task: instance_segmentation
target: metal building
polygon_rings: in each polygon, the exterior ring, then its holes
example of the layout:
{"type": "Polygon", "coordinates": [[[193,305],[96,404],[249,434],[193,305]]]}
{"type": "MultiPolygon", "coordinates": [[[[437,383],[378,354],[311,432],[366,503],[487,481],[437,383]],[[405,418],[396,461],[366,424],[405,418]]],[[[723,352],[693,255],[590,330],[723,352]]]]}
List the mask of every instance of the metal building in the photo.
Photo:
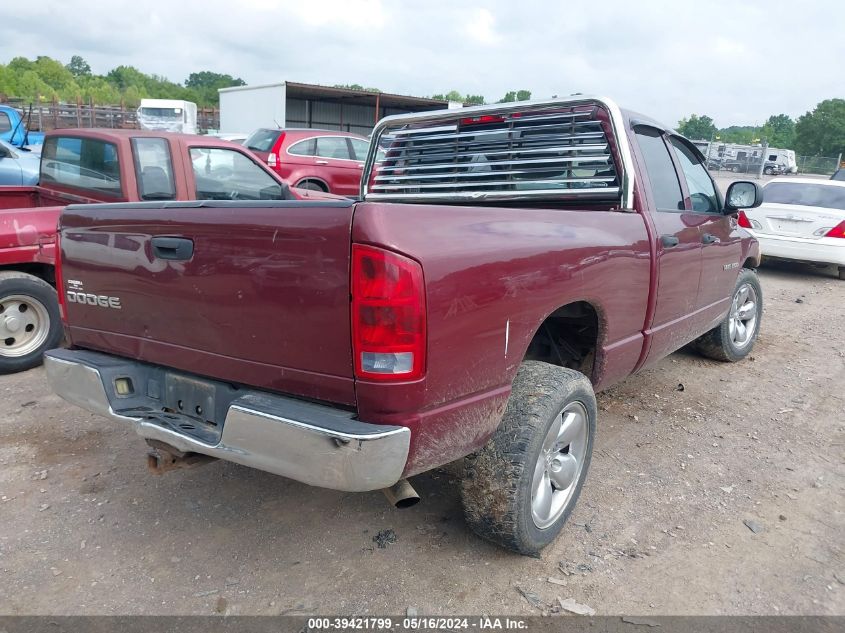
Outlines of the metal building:
{"type": "Polygon", "coordinates": [[[240,133],[248,134],[258,128],[295,127],[316,128],[349,131],[368,136],[378,119],[394,114],[444,109],[450,106],[448,102],[434,99],[289,82],[268,85],[232,87],[219,90],[220,106],[220,132],[230,134],[240,133]]]}

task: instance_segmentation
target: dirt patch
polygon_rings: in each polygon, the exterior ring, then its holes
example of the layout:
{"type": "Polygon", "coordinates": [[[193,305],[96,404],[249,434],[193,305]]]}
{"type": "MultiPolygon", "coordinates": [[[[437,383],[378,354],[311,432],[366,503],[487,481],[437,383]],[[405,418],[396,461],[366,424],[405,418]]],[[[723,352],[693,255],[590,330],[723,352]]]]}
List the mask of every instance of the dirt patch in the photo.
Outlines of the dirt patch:
{"type": "Polygon", "coordinates": [[[464,524],[457,488],[458,465],[412,478],[423,502],[405,511],[390,508],[380,493],[352,494],[312,488],[281,478],[223,462],[157,477],[146,473],[144,441],[131,431],[70,406],[49,393],[40,369],[0,379],[0,612],[71,614],[325,614],[405,613],[410,606],[422,614],[490,613],[537,614],[525,593],[544,605],[586,605],[601,614],[845,614],[845,334],[845,285],[828,270],[778,263],[760,271],[766,306],[760,338],[750,359],[735,365],[713,362],[686,349],[598,397],[599,427],[591,470],[578,505],[559,539],[538,560],[510,554],[475,537],[464,524]],[[397,540],[380,549],[372,537],[390,528],[397,540]]]}

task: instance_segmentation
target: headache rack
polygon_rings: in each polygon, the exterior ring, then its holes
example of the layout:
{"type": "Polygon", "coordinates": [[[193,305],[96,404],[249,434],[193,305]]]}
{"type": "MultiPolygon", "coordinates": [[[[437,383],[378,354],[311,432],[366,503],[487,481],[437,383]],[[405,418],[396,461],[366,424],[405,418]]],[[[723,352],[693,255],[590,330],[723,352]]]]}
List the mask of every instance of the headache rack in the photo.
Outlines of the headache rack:
{"type": "Polygon", "coordinates": [[[537,102],[520,102],[386,117],[376,125],[361,184],[361,198],[374,201],[445,202],[550,200],[585,200],[610,203],[621,208],[632,208],[632,191],[630,151],[620,109],[609,99],[578,97],[537,102]]]}

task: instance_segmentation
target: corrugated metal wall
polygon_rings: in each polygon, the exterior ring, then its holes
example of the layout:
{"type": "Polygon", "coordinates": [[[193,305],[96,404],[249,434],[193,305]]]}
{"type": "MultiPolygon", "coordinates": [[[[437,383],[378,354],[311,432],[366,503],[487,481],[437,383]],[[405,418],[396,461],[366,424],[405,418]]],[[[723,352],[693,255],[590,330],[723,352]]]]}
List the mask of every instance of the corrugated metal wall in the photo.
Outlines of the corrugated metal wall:
{"type": "Polygon", "coordinates": [[[373,128],[375,117],[375,110],[373,106],[352,105],[316,100],[288,99],[286,125],[290,127],[302,127],[349,131],[367,136],[373,128]]]}

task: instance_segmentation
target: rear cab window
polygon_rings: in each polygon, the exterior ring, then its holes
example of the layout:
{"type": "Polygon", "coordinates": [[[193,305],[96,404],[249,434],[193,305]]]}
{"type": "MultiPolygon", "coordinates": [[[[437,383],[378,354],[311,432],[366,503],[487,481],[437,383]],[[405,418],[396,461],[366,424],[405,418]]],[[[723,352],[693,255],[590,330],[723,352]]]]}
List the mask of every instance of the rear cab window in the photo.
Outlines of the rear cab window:
{"type": "Polygon", "coordinates": [[[251,150],[264,152],[268,152],[272,151],[282,131],[262,128],[257,130],[246,139],[244,146],[251,150]]]}
{"type": "Polygon", "coordinates": [[[0,133],[8,132],[12,130],[11,122],[10,118],[6,112],[0,112],[0,133]]]}
{"type": "Polygon", "coordinates": [[[135,167],[139,200],[174,200],[176,196],[176,188],[169,144],[165,138],[153,138],[137,137],[130,140],[135,161],[135,167]]]}
{"type": "Polygon", "coordinates": [[[239,151],[223,148],[193,147],[189,150],[196,186],[196,200],[287,200],[287,193],[284,187],[253,160],[239,151]]]}
{"type": "Polygon", "coordinates": [[[93,138],[71,137],[50,137],[45,140],[42,153],[40,178],[42,184],[55,184],[110,197],[119,198],[123,196],[120,168],[117,146],[112,143],[93,138]]]}

